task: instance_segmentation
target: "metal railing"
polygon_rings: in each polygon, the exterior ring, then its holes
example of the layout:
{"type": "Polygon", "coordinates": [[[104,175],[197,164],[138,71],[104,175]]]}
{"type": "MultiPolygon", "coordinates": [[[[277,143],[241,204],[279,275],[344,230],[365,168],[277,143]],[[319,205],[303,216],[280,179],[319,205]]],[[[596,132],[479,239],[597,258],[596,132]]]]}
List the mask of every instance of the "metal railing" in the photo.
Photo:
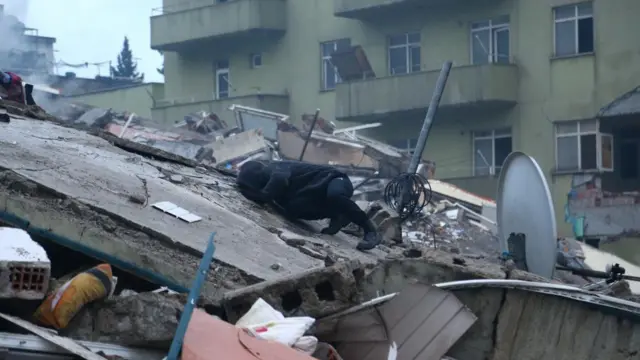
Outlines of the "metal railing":
{"type": "Polygon", "coordinates": [[[195,9],[208,6],[219,5],[223,5],[227,3],[235,0],[228,0],[227,2],[221,3],[216,0],[186,0],[175,4],[163,7],[153,8],[151,11],[151,16],[156,16],[160,15],[173,13],[188,10],[195,9]]]}

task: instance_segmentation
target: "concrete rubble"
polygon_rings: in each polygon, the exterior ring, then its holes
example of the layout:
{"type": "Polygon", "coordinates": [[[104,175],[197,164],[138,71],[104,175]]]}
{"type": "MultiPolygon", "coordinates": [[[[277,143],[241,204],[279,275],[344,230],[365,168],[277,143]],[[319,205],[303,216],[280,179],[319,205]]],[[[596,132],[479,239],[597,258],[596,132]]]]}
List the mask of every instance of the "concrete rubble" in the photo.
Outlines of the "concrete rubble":
{"type": "MultiPolygon", "coordinates": [[[[622,317],[596,309],[590,305],[565,298],[513,289],[476,288],[476,289],[453,290],[454,294],[478,316],[479,320],[448,353],[451,358],[469,360],[494,359],[535,359],[549,357],[556,359],[588,359],[633,358],[640,348],[638,340],[640,325],[636,320],[622,317]]],[[[501,266],[465,257],[464,265],[458,265],[455,255],[434,251],[426,253],[422,259],[405,259],[386,262],[371,273],[361,286],[364,298],[375,297],[379,292],[388,293],[399,291],[408,284],[415,282],[429,284],[462,280],[487,278],[496,279],[503,278],[543,282],[549,281],[521,271],[505,271],[501,266]]]]}
{"type": "Polygon", "coordinates": [[[60,334],[79,340],[92,341],[134,346],[147,346],[168,347],[175,334],[186,299],[185,295],[169,295],[150,292],[121,296],[115,296],[99,304],[90,305],[74,318],[74,323],[65,331],[60,334]]]}
{"type": "MultiPolygon", "coordinates": [[[[280,123],[269,133],[246,127],[231,132],[227,124],[210,114],[194,114],[176,127],[167,131],[145,127],[143,118],[70,104],[56,108],[56,118],[37,107],[22,107],[0,101],[0,105],[11,117],[11,122],[0,124],[0,225],[13,227],[97,259],[149,283],[185,293],[190,287],[210,233],[215,230],[216,251],[198,306],[233,323],[260,297],[287,316],[327,317],[384,294],[396,292],[411,283],[433,284],[468,279],[509,279],[550,282],[531,274],[504,266],[495,232],[495,203],[462,192],[442,182],[434,181],[432,200],[421,215],[402,224],[395,212],[379,201],[360,202],[385,239],[381,247],[365,253],[354,250],[361,230],[349,226],[335,236],[320,235],[321,222],[293,223],[245,199],[235,190],[233,172],[237,164],[254,156],[293,158],[298,148],[285,140],[288,136],[299,143],[305,132],[280,123]],[[170,202],[201,220],[188,222],[153,208],[160,202],[170,202]],[[273,135],[284,141],[272,142],[273,135]]],[[[452,291],[479,319],[446,355],[458,360],[539,358],[586,359],[631,358],[639,349],[637,324],[568,299],[513,289],[478,288],[452,291]]],[[[186,299],[185,295],[119,289],[113,297],[86,306],[61,334],[73,339],[133,346],[152,345],[166,348],[175,334],[186,299]]],[[[326,146],[359,148],[371,167],[350,169],[352,177],[368,178],[377,169],[380,175],[366,193],[379,198],[386,179],[406,168],[407,156],[367,139],[338,136],[322,132],[335,130],[325,121],[314,136],[315,148],[326,146]]],[[[557,244],[569,261],[584,264],[568,239],[557,244]]],[[[352,159],[327,159],[319,153],[308,155],[316,162],[348,167],[352,159]]],[[[560,273],[554,283],[584,284],[590,280],[560,273]]],[[[616,295],[633,299],[622,281],[616,295]]],[[[422,171],[433,175],[436,166],[425,162],[422,171]]]]}

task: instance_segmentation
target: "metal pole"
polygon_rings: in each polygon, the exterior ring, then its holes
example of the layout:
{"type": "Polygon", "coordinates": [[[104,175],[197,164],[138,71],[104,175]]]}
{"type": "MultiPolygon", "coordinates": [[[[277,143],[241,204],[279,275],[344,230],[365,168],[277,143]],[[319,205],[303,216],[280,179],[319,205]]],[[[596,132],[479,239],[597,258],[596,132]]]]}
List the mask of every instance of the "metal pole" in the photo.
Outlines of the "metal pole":
{"type": "Polygon", "coordinates": [[[411,160],[408,170],[408,174],[415,174],[421,159],[431,127],[444,91],[449,74],[452,67],[452,61],[446,61],[443,65],[435,87],[433,93],[422,127],[417,143],[416,148],[411,160]]]}
{"type": "Polygon", "coordinates": [[[402,185],[400,196],[397,209],[398,213],[403,213],[406,207],[410,202],[413,184],[410,176],[416,172],[424,151],[427,139],[443,93],[452,65],[452,61],[446,61],[443,65],[435,86],[432,96],[422,127],[410,164],[407,171],[408,176],[406,179],[406,183],[402,185]]]}
{"type": "Polygon", "coordinates": [[[180,318],[179,324],[171,345],[167,360],[177,360],[182,348],[183,341],[197,301],[199,297],[215,252],[214,238],[216,234],[214,231],[209,238],[208,245],[201,260],[198,271],[195,278],[191,289],[183,312],[180,318]]]}
{"type": "Polygon", "coordinates": [[[299,160],[299,161],[303,161],[303,158],[305,153],[313,131],[314,129],[319,116],[320,109],[317,109],[315,113],[314,118],[311,125],[300,155],[299,160]]]}

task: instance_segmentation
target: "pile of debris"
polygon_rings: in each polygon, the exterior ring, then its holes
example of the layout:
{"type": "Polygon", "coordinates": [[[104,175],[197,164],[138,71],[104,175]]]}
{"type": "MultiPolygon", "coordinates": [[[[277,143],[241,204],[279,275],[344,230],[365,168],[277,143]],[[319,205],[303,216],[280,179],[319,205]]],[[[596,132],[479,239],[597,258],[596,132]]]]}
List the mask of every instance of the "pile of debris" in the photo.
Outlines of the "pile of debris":
{"type": "MultiPolygon", "coordinates": [[[[99,351],[129,359],[162,358],[175,334],[192,282],[212,231],[216,233],[216,251],[197,306],[210,314],[197,310],[185,338],[185,349],[192,355],[203,351],[226,333],[259,348],[253,340],[291,318],[311,318],[298,334],[277,349],[323,360],[318,351],[332,352],[346,359],[359,359],[371,353],[387,356],[397,350],[398,358],[437,359],[447,354],[459,360],[485,359],[496,353],[510,354],[506,359],[527,357],[513,342],[531,351],[547,346],[549,336],[557,336],[553,350],[568,358],[576,341],[586,341],[576,318],[611,328],[600,341],[622,351],[634,351],[633,344],[614,342],[616,332],[628,340],[636,327],[615,323],[616,318],[570,300],[552,297],[547,290],[463,287],[451,289],[424,286],[459,280],[482,279],[507,279],[550,282],[502,265],[495,230],[495,204],[440,182],[432,181],[433,200],[421,216],[404,223],[382,203],[365,201],[360,203],[384,235],[384,245],[367,253],[354,250],[359,238],[349,235],[359,229],[347,229],[334,236],[320,235],[318,230],[326,225],[318,222],[291,223],[267,208],[252,204],[236,191],[233,177],[221,169],[245,155],[216,162],[213,157],[243,152],[222,146],[244,136],[269,139],[271,152],[285,158],[282,142],[288,131],[273,127],[271,133],[253,128],[217,139],[212,147],[211,160],[186,157],[175,151],[150,144],[147,138],[175,143],[212,134],[186,130],[187,135],[171,130],[143,129],[135,116],[88,108],[77,118],[27,117],[25,108],[0,102],[10,115],[10,122],[0,124],[0,225],[24,230],[46,249],[50,264],[37,274],[39,283],[35,309],[84,274],[96,274],[95,259],[113,269],[111,289],[87,302],[74,317],[54,335],[28,322],[36,310],[2,318],[55,344],[64,343],[74,355],[89,348],[91,354],[80,355],[91,359],[99,351]],[[70,263],[67,252],[76,252],[94,260],[91,265],[50,282],[43,280],[70,263]],[[261,299],[269,305],[274,318],[234,327],[261,299]],[[546,327],[571,329],[581,339],[566,338],[547,330],[542,337],[529,313],[547,314],[546,327]],[[157,346],[160,352],[142,354],[139,347],[157,346]],[[313,345],[298,352],[301,338],[313,345]],[[369,317],[382,313],[384,322],[369,317]],[[56,245],[67,250],[51,250],[56,245]]],[[[403,167],[406,156],[393,154],[394,149],[365,145],[366,139],[346,140],[333,134],[311,133],[323,141],[362,147],[378,170],[389,164],[386,176],[403,167]]],[[[28,336],[11,331],[0,335],[6,339],[28,336]]],[[[29,338],[34,347],[45,347],[37,339],[29,338]]],[[[216,122],[206,125],[215,132],[216,122]]],[[[352,172],[367,177],[358,168],[352,172]]],[[[382,191],[372,186],[370,193],[382,191]]]]}
{"type": "MultiPolygon", "coordinates": [[[[101,136],[128,140],[155,148],[178,157],[183,161],[230,170],[234,170],[245,161],[252,159],[299,159],[307,142],[304,161],[335,166],[354,177],[389,179],[404,171],[410,160],[407,153],[369,138],[355,134],[357,130],[373,127],[377,124],[337,130],[332,123],[321,118],[316,119],[314,129],[310,129],[314,122],[314,115],[302,115],[303,125],[301,129],[290,123],[286,115],[233,104],[230,109],[235,117],[235,123],[229,123],[216,114],[201,111],[185,115],[184,119],[174,124],[160,127],[151,121],[130,113],[92,107],[60,99],[55,101],[46,101],[41,104],[49,113],[44,112],[40,107],[5,103],[1,105],[11,114],[52,121],[62,125],[90,131],[101,136]]],[[[426,161],[423,166],[425,174],[434,175],[435,164],[426,161]]]]}

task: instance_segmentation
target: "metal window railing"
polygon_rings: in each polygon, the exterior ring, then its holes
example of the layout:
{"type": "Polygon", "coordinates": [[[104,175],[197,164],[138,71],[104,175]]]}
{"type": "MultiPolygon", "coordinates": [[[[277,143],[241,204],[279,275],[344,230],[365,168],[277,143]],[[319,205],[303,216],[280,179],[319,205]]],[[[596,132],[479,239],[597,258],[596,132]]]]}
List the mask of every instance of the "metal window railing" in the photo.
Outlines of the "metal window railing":
{"type": "Polygon", "coordinates": [[[232,1],[237,1],[235,0],[228,0],[224,2],[219,2],[219,0],[185,0],[168,6],[153,8],[151,12],[152,16],[167,14],[198,8],[215,5],[223,5],[232,1]]]}

